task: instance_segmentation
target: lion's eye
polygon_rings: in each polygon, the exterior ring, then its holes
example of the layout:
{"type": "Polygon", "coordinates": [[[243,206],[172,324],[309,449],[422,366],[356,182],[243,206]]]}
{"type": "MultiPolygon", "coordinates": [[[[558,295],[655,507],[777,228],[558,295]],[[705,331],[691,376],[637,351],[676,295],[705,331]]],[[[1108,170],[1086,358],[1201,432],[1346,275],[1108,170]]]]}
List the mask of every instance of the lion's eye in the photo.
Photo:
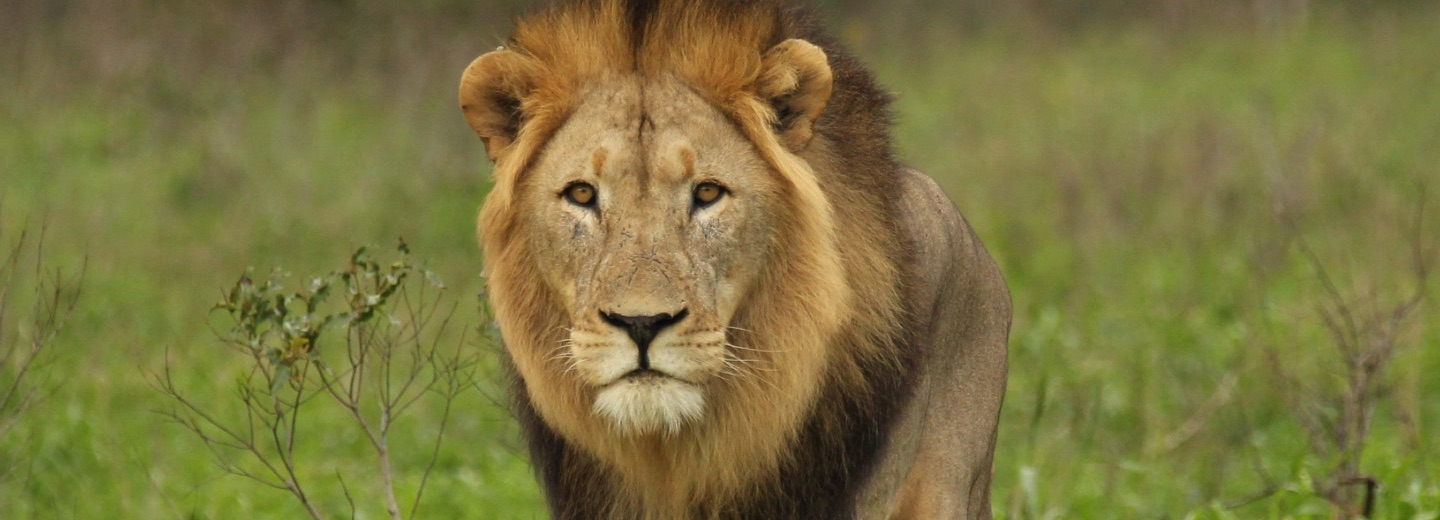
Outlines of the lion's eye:
{"type": "Polygon", "coordinates": [[[697,207],[703,207],[712,204],[721,198],[726,193],[726,189],[714,183],[706,182],[698,185],[694,191],[694,201],[697,207]]]}
{"type": "Polygon", "coordinates": [[[578,182],[567,186],[564,192],[565,198],[574,204],[585,207],[590,207],[594,205],[596,192],[594,187],[588,183],[578,182]]]}

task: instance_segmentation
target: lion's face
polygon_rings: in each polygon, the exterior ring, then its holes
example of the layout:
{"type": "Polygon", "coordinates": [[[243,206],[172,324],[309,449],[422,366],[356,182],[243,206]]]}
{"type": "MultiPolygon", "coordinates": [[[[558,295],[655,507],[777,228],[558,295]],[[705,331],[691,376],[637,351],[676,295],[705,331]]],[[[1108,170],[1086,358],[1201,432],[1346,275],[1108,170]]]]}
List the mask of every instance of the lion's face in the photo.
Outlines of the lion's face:
{"type": "MultiPolygon", "coordinates": [[[[772,18],[759,18],[752,28],[726,26],[724,33],[684,33],[707,25],[677,25],[675,35],[647,38],[643,48],[634,48],[625,12],[600,10],[519,26],[512,47],[498,49],[473,60],[462,78],[459,98],[466,117],[495,163],[495,184],[477,219],[495,315],[526,402],[559,435],[636,479],[673,473],[660,467],[724,464],[731,468],[706,485],[736,491],[758,470],[776,465],[831,371],[832,339],[849,322],[851,297],[828,194],[803,152],[831,167],[825,145],[811,147],[814,128],[832,91],[832,77],[824,51],[809,42],[790,38],[768,48],[772,18]]],[[[838,378],[854,378],[855,371],[841,364],[838,378]]]]}
{"type": "Polygon", "coordinates": [[[726,341],[738,307],[755,282],[775,234],[778,181],[751,144],[709,103],[677,81],[625,78],[595,85],[538,156],[517,190],[519,223],[537,257],[549,259],[537,268],[568,314],[568,336],[552,355],[567,360],[568,375],[596,392],[592,411],[622,434],[671,433],[706,414],[707,390],[718,377],[746,371],[726,341]]]}

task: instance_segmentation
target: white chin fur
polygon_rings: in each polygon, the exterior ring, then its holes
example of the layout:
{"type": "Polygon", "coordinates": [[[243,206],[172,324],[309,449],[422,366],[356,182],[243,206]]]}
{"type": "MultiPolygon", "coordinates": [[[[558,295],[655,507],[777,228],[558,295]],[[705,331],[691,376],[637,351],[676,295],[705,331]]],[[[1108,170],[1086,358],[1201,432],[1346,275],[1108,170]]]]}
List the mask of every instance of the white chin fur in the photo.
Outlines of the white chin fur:
{"type": "Polygon", "coordinates": [[[627,436],[637,436],[655,433],[675,434],[685,425],[701,418],[704,412],[704,397],[699,388],[683,382],[664,378],[644,378],[635,380],[621,380],[601,390],[596,399],[592,412],[606,419],[617,433],[627,436]]]}

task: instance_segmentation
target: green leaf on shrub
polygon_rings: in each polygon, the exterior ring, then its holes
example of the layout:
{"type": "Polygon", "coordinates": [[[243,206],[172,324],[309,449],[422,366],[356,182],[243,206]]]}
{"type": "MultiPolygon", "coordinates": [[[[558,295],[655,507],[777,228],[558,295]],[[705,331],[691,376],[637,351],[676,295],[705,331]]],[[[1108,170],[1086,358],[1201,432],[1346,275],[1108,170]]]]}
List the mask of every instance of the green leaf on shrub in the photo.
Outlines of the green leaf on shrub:
{"type": "Polygon", "coordinates": [[[275,376],[272,382],[270,390],[272,395],[277,393],[289,382],[292,370],[290,365],[282,364],[276,367],[275,376]]]}

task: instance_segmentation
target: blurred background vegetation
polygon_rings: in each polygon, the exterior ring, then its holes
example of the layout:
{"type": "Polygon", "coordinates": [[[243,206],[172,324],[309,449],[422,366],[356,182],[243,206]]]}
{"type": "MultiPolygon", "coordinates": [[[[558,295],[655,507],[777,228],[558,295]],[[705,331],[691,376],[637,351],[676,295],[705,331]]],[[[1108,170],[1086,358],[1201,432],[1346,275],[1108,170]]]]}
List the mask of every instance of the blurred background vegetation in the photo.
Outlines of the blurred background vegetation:
{"type": "MultiPolygon", "coordinates": [[[[1425,1],[1259,0],[900,0],[819,2],[832,27],[897,95],[897,139],[904,158],[940,180],[1003,265],[1015,302],[1010,381],[996,456],[994,510],[1004,518],[1332,518],[1336,502],[1361,507],[1365,479],[1378,484],[1373,517],[1406,518],[1440,516],[1435,427],[1440,418],[1440,327],[1426,265],[1435,267],[1440,159],[1440,6],[1425,1]]],[[[0,16],[0,240],[44,226],[45,272],[84,273],[84,294],[46,357],[36,399],[0,440],[0,518],[289,518],[304,513],[286,494],[226,475],[192,434],[160,414],[172,406],[152,377],[169,363],[174,384],[224,410],[247,366],[218,345],[209,309],[244,269],[282,266],[298,278],[339,268],[355,246],[405,241],[444,281],[466,327],[482,328],[474,297],[483,289],[472,218],[487,189],[488,162],[454,103],[458,74],[470,60],[499,43],[525,2],[437,0],[54,1],[6,3],[0,16]]],[[[503,395],[491,353],[485,378],[459,401],[418,516],[534,519],[544,514],[509,418],[492,400],[503,395]]],[[[362,435],[340,415],[318,414],[298,439],[316,504],[341,513],[352,491],[362,518],[381,514],[362,435]]],[[[393,440],[400,491],[412,494],[426,467],[437,409],[420,407],[393,440]]],[[[6,343],[31,336],[18,312],[2,313],[6,343]]],[[[7,358],[0,384],[17,373],[7,358]]]]}

